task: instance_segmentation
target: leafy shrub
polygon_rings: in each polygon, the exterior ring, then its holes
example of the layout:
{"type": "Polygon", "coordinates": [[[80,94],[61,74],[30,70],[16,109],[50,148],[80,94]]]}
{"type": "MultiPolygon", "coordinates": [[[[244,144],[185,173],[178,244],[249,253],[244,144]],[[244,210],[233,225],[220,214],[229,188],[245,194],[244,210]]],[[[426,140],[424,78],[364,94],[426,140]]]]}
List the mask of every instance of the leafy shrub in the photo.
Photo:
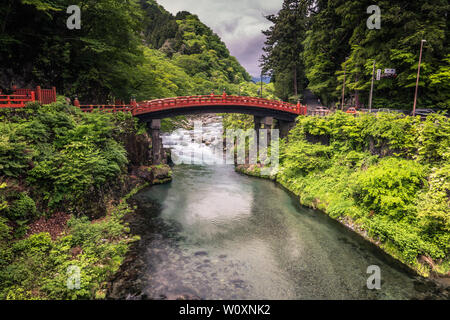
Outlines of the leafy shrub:
{"type": "Polygon", "coordinates": [[[104,297],[107,281],[118,269],[123,260],[128,248],[129,243],[137,239],[128,237],[129,229],[122,220],[125,214],[132,211],[125,201],[112,210],[108,217],[96,222],[89,221],[86,217],[80,218],[72,218],[69,223],[70,227],[69,234],[53,241],[48,233],[35,234],[25,239],[17,241],[4,252],[0,253],[0,299],[88,299],[104,297]],[[81,273],[80,290],[72,290],[67,287],[68,271],[68,266],[76,266],[80,268],[81,273]],[[78,255],[73,254],[73,248],[77,248],[78,255]]]}
{"type": "Polygon", "coordinates": [[[23,240],[11,240],[11,230],[7,218],[14,221],[14,233],[16,239],[24,236],[30,221],[37,216],[36,202],[40,207],[54,209],[64,206],[66,212],[84,213],[82,205],[86,204],[86,197],[99,194],[120,181],[119,176],[125,172],[128,161],[125,149],[121,143],[123,135],[135,133],[138,127],[131,115],[115,115],[103,113],[86,114],[62,101],[49,105],[31,104],[15,113],[0,111],[4,117],[0,123],[0,176],[10,177],[1,181],[17,181],[13,177],[21,178],[15,187],[8,187],[0,181],[0,299],[69,299],[82,298],[87,299],[104,296],[105,282],[118,268],[132,239],[127,237],[128,229],[120,219],[131,209],[124,202],[103,220],[93,223],[86,218],[71,220],[69,234],[54,241],[45,233],[33,235],[23,240]],[[71,264],[81,267],[82,290],[68,290],[66,286],[67,269],[71,264]],[[70,251],[77,246],[82,252],[74,257],[70,251]],[[29,195],[23,188],[32,189],[34,201],[29,195]]]}
{"type": "Polygon", "coordinates": [[[381,160],[378,164],[370,167],[358,175],[354,195],[368,210],[372,210],[376,213],[388,215],[394,218],[399,219],[414,213],[415,196],[417,192],[423,185],[425,181],[426,172],[424,168],[413,161],[395,158],[386,158],[381,160]]]}
{"type": "Polygon", "coordinates": [[[33,155],[33,153],[17,132],[17,126],[8,123],[0,122],[0,175],[15,177],[25,173],[25,169],[29,167],[29,162],[33,155]]]}
{"type": "Polygon", "coordinates": [[[26,220],[36,217],[37,211],[35,201],[31,198],[25,193],[20,193],[17,199],[11,202],[7,210],[7,214],[10,219],[15,221],[20,220],[26,220]]]}
{"type": "Polygon", "coordinates": [[[288,144],[281,156],[281,161],[283,161],[283,165],[286,169],[285,173],[292,176],[299,174],[304,175],[314,170],[322,170],[330,166],[330,159],[332,155],[332,148],[333,147],[319,144],[311,144],[303,140],[299,140],[288,144]]]}
{"type": "Polygon", "coordinates": [[[447,117],[437,114],[433,114],[428,116],[426,120],[419,125],[417,129],[417,153],[416,157],[419,161],[423,162],[435,164],[445,160],[448,164],[450,160],[450,123],[447,117]]]}
{"type": "Polygon", "coordinates": [[[112,181],[123,172],[128,161],[124,147],[119,143],[121,134],[133,132],[137,129],[136,120],[129,115],[114,115],[97,112],[86,114],[62,101],[45,106],[31,105],[21,111],[33,111],[32,113],[22,113],[14,117],[8,117],[6,121],[0,123],[0,170],[7,176],[13,177],[24,176],[29,185],[36,187],[45,204],[53,208],[63,205],[75,207],[82,201],[86,194],[98,191],[106,186],[108,181],[112,181]]]}
{"type": "Polygon", "coordinates": [[[422,190],[418,197],[417,203],[418,209],[418,216],[421,220],[420,221],[424,228],[424,231],[430,234],[433,234],[437,232],[446,232],[450,233],[450,199],[449,195],[450,191],[450,164],[447,164],[439,168],[433,168],[428,179],[428,186],[426,189],[422,190]]]}

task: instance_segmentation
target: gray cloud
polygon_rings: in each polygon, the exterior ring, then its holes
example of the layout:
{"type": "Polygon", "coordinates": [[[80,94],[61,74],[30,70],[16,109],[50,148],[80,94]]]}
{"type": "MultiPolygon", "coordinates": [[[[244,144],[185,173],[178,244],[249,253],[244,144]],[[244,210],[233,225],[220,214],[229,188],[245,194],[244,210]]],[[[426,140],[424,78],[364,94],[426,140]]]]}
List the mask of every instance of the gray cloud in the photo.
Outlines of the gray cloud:
{"type": "Polygon", "coordinates": [[[261,31],[269,28],[271,24],[263,16],[275,13],[280,10],[283,0],[157,0],[165,9],[174,14],[184,10],[195,14],[216,33],[219,35],[226,44],[233,56],[235,56],[251,75],[255,76],[259,76],[260,70],[258,61],[262,54],[262,49],[265,38],[261,31]]]}

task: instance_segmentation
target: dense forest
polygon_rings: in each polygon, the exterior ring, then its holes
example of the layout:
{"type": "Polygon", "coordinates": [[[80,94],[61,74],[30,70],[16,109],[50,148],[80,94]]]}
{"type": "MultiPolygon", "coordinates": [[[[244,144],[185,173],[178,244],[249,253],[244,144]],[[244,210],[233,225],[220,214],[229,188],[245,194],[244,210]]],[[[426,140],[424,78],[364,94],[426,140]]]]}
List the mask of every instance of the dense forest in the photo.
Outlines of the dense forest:
{"type": "MultiPolygon", "coordinates": [[[[82,102],[91,103],[97,102],[102,103],[119,99],[127,101],[133,96],[140,100],[187,95],[218,93],[224,89],[229,93],[248,95],[256,95],[259,87],[250,81],[251,77],[231,54],[219,37],[196,16],[186,12],[180,12],[175,17],[154,1],[124,1],[118,0],[96,1],[38,0],[8,0],[0,3],[0,14],[3,18],[0,27],[0,87],[6,89],[15,84],[19,87],[56,86],[58,93],[73,98],[76,94],[82,102]],[[66,26],[67,15],[66,8],[70,5],[79,5],[82,11],[81,29],[69,30],[66,26]]],[[[266,85],[266,96],[270,96],[271,85],[266,85]]]]}
{"type": "Polygon", "coordinates": [[[346,103],[359,106],[368,105],[368,100],[374,60],[376,69],[394,68],[397,74],[395,77],[383,78],[375,83],[373,103],[375,107],[382,108],[412,109],[421,39],[427,40],[423,52],[418,104],[420,108],[450,109],[450,26],[448,15],[450,4],[445,0],[415,0],[379,1],[375,4],[381,9],[381,29],[369,29],[366,24],[372,13],[367,13],[367,9],[374,1],[314,0],[284,0],[282,9],[277,14],[266,16],[273,24],[269,29],[263,32],[266,36],[266,43],[262,60],[263,69],[272,75],[277,95],[283,99],[296,99],[300,97],[304,89],[308,88],[319,97],[325,105],[332,106],[340,102],[343,86],[345,72],[346,103]]]}

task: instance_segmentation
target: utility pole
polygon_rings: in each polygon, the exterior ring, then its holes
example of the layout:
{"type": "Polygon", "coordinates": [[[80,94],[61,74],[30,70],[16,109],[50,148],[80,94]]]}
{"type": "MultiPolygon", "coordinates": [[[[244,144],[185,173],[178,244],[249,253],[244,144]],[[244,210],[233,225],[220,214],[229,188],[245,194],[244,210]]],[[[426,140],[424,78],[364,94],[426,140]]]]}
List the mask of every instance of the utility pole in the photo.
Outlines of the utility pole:
{"type": "Polygon", "coordinates": [[[343,83],[342,100],[341,109],[343,112],[344,106],[345,94],[345,90],[346,74],[346,70],[347,58],[346,58],[344,66],[344,78],[343,83]]]}
{"type": "Polygon", "coordinates": [[[415,116],[416,107],[417,101],[418,89],[420,73],[421,61],[422,57],[423,43],[427,41],[425,40],[421,40],[420,54],[419,56],[418,71],[417,76],[415,93],[413,109],[413,116],[415,116]]]}
{"type": "Polygon", "coordinates": [[[373,69],[371,83],[371,87],[369,101],[369,112],[371,112],[372,108],[373,91],[374,85],[374,78],[376,62],[374,59],[373,65],[373,69]]]}
{"type": "Polygon", "coordinates": [[[261,82],[260,97],[261,99],[263,96],[263,73],[261,69],[261,76],[260,80],[261,82]]]}

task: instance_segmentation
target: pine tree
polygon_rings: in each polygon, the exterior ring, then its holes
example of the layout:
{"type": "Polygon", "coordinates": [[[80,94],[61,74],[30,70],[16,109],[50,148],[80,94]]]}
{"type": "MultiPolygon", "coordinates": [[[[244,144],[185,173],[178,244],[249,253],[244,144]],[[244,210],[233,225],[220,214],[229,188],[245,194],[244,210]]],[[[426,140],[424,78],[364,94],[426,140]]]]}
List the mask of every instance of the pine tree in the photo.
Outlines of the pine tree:
{"type": "Polygon", "coordinates": [[[292,95],[297,99],[299,91],[303,89],[305,85],[304,68],[301,56],[307,25],[307,13],[310,1],[300,0],[285,0],[281,9],[277,15],[269,15],[265,17],[274,25],[262,33],[267,37],[261,62],[262,69],[265,74],[270,74],[275,83],[276,91],[280,94],[282,99],[287,99],[292,95]],[[288,83],[292,84],[289,90],[283,90],[288,83]]]}

